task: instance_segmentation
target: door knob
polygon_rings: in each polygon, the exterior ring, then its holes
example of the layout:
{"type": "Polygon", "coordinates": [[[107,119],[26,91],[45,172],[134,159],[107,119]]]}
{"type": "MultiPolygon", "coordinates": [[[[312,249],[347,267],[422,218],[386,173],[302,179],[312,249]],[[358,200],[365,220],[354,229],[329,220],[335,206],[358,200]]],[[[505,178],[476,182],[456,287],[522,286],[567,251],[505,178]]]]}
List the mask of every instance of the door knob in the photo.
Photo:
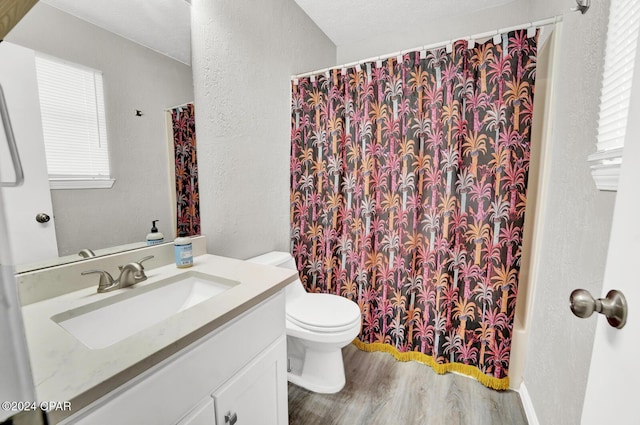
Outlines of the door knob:
{"type": "Polygon", "coordinates": [[[574,315],[581,318],[587,318],[591,316],[594,311],[605,315],[609,324],[613,327],[620,329],[626,324],[627,312],[627,303],[623,294],[615,289],[608,292],[606,298],[594,299],[592,295],[587,290],[581,289],[575,289],[570,296],[570,307],[574,315]]]}
{"type": "Polygon", "coordinates": [[[39,223],[46,223],[50,221],[50,217],[48,214],[44,213],[40,213],[36,215],[36,221],[39,223]]]}

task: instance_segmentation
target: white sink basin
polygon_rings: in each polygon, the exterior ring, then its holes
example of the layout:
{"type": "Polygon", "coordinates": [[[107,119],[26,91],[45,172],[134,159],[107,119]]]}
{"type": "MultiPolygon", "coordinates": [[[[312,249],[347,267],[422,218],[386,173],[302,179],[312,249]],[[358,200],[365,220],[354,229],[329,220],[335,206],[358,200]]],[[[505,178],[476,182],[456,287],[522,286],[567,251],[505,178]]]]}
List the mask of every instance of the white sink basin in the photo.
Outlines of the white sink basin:
{"type": "Polygon", "coordinates": [[[106,299],[56,315],[51,318],[90,349],[102,349],[122,340],[211,298],[238,284],[238,282],[193,271],[191,271],[139,288],[133,287],[106,299]]]}

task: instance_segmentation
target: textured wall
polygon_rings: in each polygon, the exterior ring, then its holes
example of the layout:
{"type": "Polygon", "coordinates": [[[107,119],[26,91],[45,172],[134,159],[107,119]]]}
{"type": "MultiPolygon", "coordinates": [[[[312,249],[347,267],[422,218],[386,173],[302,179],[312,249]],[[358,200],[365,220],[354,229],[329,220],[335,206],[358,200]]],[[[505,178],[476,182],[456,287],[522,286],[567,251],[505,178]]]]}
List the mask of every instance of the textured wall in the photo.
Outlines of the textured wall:
{"type": "Polygon", "coordinates": [[[224,0],[192,0],[192,43],[200,183],[202,233],[207,236],[208,252],[239,258],[245,258],[274,249],[289,250],[290,77],[293,74],[334,65],[336,52],[333,44],[292,0],[266,0],[255,2],[224,0]]]}
{"type": "Polygon", "coordinates": [[[190,67],[113,34],[42,3],[38,3],[10,33],[6,40],[28,48],[103,71],[111,166],[116,182],[112,189],[88,190],[52,190],[52,197],[60,256],[76,252],[83,247],[95,249],[144,240],[153,219],[159,219],[160,230],[165,232],[165,237],[171,237],[172,232],[167,139],[166,134],[164,108],[193,100],[193,85],[190,67]],[[143,111],[143,117],[134,117],[136,108],[143,111]]]}
{"type": "Polygon", "coordinates": [[[540,255],[524,378],[540,424],[579,424],[584,400],[596,322],[602,318],[579,319],[570,314],[568,298],[572,289],[583,288],[600,297],[615,194],[596,190],[586,158],[595,151],[598,107],[609,0],[592,2],[592,7],[586,15],[566,11],[576,3],[572,0],[532,2],[534,19],[564,12],[564,21],[557,70],[557,91],[555,95],[554,127],[550,155],[549,185],[546,189],[546,209],[541,227],[543,248],[540,255]]]}

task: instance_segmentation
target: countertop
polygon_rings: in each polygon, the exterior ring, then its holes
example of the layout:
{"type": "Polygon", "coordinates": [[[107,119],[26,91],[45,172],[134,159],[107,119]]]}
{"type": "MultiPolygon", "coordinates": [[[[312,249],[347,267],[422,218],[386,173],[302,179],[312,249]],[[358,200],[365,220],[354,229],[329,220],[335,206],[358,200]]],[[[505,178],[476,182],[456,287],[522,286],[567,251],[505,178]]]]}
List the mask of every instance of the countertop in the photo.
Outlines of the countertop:
{"type": "Polygon", "coordinates": [[[298,276],[293,270],[255,264],[213,255],[202,255],[194,258],[194,267],[181,270],[172,264],[145,271],[149,279],[134,286],[100,294],[96,293],[96,287],[86,288],[32,304],[23,307],[24,325],[38,401],[71,401],[72,412],[56,412],[65,416],[75,412],[218,328],[282,289],[298,276]],[[154,284],[159,281],[189,271],[197,271],[240,282],[240,284],[121,341],[102,349],[89,349],[50,318],[57,314],[108,298],[123,292],[154,284]]]}

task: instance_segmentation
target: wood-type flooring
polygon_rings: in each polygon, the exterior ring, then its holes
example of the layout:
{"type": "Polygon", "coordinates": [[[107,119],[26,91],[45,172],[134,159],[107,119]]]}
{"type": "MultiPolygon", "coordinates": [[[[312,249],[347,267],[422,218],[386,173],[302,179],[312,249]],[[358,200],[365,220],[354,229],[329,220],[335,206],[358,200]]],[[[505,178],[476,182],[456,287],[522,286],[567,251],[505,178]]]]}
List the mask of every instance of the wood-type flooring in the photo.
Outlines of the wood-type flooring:
{"type": "Polygon", "coordinates": [[[439,376],[428,366],[415,362],[398,362],[390,354],[380,352],[366,353],[351,344],[343,349],[347,385],[337,394],[316,394],[289,383],[289,425],[528,425],[518,393],[511,391],[497,391],[488,389],[473,379],[451,373],[439,376]]]}

